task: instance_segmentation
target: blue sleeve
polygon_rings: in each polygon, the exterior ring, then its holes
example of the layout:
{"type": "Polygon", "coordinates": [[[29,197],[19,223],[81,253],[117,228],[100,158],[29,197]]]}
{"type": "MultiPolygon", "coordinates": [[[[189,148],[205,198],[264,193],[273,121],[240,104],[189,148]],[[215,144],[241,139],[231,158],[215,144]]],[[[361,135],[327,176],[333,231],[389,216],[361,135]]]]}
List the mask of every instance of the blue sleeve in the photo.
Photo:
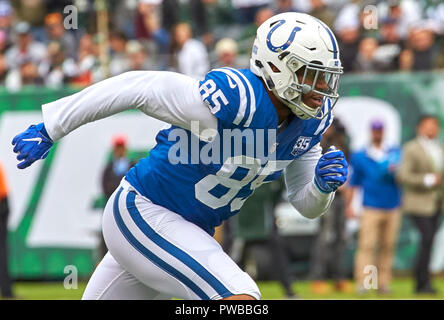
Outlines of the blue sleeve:
{"type": "Polygon", "coordinates": [[[381,164],[381,170],[382,174],[394,178],[396,171],[398,168],[400,164],[401,158],[401,150],[398,148],[393,148],[389,150],[388,151],[386,160],[382,163],[381,164]]]}
{"type": "Polygon", "coordinates": [[[199,89],[203,100],[212,112],[224,126],[230,126],[235,125],[240,126],[244,126],[250,122],[249,112],[252,108],[251,103],[251,95],[255,94],[251,91],[251,85],[248,84],[246,79],[239,70],[228,68],[215,69],[206,74],[205,79],[201,81],[199,89]]]}
{"type": "Polygon", "coordinates": [[[401,161],[402,152],[400,148],[396,147],[389,150],[388,155],[388,161],[390,165],[399,165],[401,161]]]}
{"type": "Polygon", "coordinates": [[[170,35],[169,34],[165,29],[161,28],[152,33],[156,43],[158,44],[159,48],[162,53],[167,53],[169,48],[170,39],[170,35]]]}
{"type": "Polygon", "coordinates": [[[361,163],[360,158],[358,154],[353,154],[352,153],[350,162],[351,168],[351,175],[350,180],[349,182],[351,186],[361,186],[363,177],[362,173],[362,169],[360,166],[361,163]]]}

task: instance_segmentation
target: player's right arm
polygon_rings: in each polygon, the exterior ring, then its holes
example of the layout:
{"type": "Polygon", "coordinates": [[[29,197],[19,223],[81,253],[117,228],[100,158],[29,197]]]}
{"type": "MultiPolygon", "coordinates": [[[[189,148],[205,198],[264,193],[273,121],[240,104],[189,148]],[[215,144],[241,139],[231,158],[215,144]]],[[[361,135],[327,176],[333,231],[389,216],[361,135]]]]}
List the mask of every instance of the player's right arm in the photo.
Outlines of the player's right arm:
{"type": "Polygon", "coordinates": [[[13,139],[14,151],[18,154],[17,159],[22,162],[18,164],[18,168],[22,169],[27,167],[37,160],[45,158],[53,143],[62,138],[80,126],[131,109],[138,109],[148,115],[171,124],[190,130],[192,121],[199,121],[199,137],[206,139],[200,134],[206,129],[217,129],[217,119],[213,114],[207,104],[203,102],[199,81],[178,73],[147,71],[132,71],[105,80],[90,86],[77,93],[60,99],[42,106],[43,118],[43,123],[31,126],[13,139]]]}
{"type": "Polygon", "coordinates": [[[112,115],[130,109],[137,109],[152,117],[187,129],[191,129],[191,120],[199,121],[201,125],[211,128],[216,128],[217,122],[203,103],[199,91],[199,82],[187,76],[178,73],[157,71],[131,71],[105,80],[90,86],[77,93],[42,106],[44,122],[49,135],[55,142],[80,126],[112,115]]]}
{"type": "Polygon", "coordinates": [[[239,71],[229,68],[215,69],[208,73],[204,80],[200,82],[186,75],[171,72],[153,71],[131,71],[102,81],[88,87],[75,94],[60,99],[42,106],[44,122],[37,125],[33,125],[13,139],[14,151],[18,154],[17,159],[22,162],[18,164],[18,168],[22,169],[27,167],[37,160],[45,158],[53,143],[83,125],[115,114],[130,109],[138,109],[144,113],[155,118],[191,131],[201,139],[207,141],[217,133],[218,121],[226,126],[238,125],[247,126],[251,123],[255,108],[254,92],[243,75],[239,71]],[[198,122],[200,126],[195,126],[200,132],[194,132],[192,121],[198,122]]]}

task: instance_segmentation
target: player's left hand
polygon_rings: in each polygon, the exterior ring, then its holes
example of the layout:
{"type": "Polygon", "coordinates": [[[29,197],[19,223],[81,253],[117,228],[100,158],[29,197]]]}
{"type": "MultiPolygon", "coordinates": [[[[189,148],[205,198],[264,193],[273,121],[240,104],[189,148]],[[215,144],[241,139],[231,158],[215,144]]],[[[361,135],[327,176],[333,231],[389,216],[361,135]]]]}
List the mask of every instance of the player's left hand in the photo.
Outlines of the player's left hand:
{"type": "Polygon", "coordinates": [[[12,142],[13,147],[14,145],[13,151],[18,154],[17,156],[17,160],[22,161],[16,166],[20,169],[26,168],[36,161],[40,159],[45,159],[53,143],[47,132],[43,123],[35,125],[31,125],[28,129],[21,133],[15,136],[12,142]]]}
{"type": "Polygon", "coordinates": [[[314,177],[315,184],[320,191],[324,193],[330,193],[336,191],[339,187],[345,183],[347,179],[348,169],[348,164],[342,151],[333,146],[332,145],[326,153],[322,155],[317,164],[315,170],[315,179],[314,177]]]}

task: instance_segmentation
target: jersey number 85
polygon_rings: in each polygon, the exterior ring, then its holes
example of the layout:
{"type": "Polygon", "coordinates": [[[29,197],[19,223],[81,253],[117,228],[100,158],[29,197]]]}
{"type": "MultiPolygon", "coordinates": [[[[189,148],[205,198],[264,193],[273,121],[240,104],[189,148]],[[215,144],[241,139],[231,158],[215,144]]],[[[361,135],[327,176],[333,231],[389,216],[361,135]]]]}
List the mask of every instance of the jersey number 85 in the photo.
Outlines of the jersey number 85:
{"type": "Polygon", "coordinates": [[[213,209],[217,209],[224,206],[228,205],[231,200],[230,210],[233,211],[239,210],[248,197],[242,198],[241,197],[235,198],[240,190],[251,182],[250,188],[251,192],[263,183],[266,177],[279,170],[276,165],[276,161],[268,161],[264,167],[261,167],[259,159],[243,156],[236,156],[227,159],[223,165],[217,173],[208,175],[199,181],[195,186],[195,198],[213,209]],[[223,196],[217,197],[211,194],[210,191],[220,184],[229,190],[223,196]],[[232,176],[238,167],[242,167],[249,170],[242,180],[233,179],[232,176]]]}
{"type": "Polygon", "coordinates": [[[216,86],[215,82],[211,79],[209,79],[201,85],[199,89],[202,96],[202,99],[209,105],[210,109],[213,114],[219,111],[221,107],[221,102],[224,106],[228,104],[228,101],[226,97],[223,93],[221,89],[216,90],[216,86]],[[211,99],[211,101],[208,100],[209,96],[211,99]]]}

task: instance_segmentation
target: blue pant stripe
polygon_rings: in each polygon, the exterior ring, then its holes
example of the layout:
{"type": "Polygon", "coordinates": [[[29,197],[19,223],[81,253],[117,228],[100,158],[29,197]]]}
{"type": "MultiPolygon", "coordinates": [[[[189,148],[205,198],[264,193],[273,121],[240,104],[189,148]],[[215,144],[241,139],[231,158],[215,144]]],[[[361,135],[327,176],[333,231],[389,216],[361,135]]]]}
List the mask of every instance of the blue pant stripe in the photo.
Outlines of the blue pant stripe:
{"type": "Polygon", "coordinates": [[[168,273],[180,281],[192,290],[196,295],[205,300],[209,300],[210,298],[206,293],[187,277],[179,271],[161,259],[149,250],[143,245],[132,235],[130,231],[126,226],[121,216],[118,204],[119,199],[123,188],[120,188],[115,198],[114,203],[113,212],[115,220],[120,230],[129,243],[144,256],[149,260],[160,268],[168,273]]]}
{"type": "Polygon", "coordinates": [[[135,200],[136,192],[129,192],[127,198],[127,208],[134,222],[146,236],[164,250],[181,261],[208,283],[221,297],[227,297],[233,295],[226,287],[197,261],[188,254],[165,239],[150,227],[142,217],[135,204],[135,200]]]}

